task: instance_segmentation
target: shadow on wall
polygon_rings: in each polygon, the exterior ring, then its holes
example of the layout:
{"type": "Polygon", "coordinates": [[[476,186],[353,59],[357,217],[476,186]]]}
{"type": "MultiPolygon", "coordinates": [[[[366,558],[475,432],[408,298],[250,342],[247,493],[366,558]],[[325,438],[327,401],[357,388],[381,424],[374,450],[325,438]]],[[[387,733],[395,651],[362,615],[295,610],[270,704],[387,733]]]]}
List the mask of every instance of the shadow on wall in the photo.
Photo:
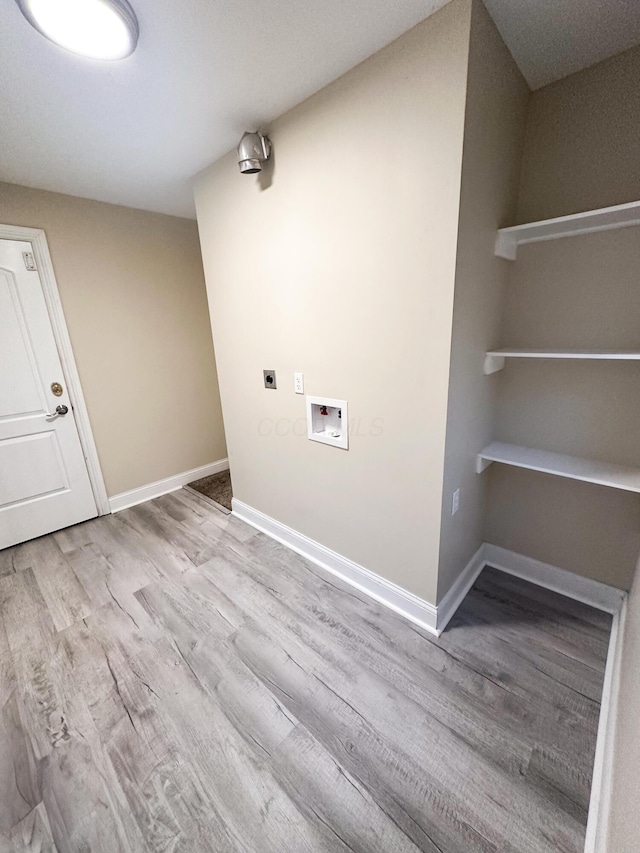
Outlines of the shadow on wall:
{"type": "MultiPolygon", "coordinates": [[[[260,191],[268,190],[272,185],[275,172],[275,166],[276,156],[275,147],[272,143],[270,157],[264,164],[262,171],[257,174],[257,184],[259,185],[260,191]]],[[[265,135],[269,136],[268,131],[265,135]]]]}

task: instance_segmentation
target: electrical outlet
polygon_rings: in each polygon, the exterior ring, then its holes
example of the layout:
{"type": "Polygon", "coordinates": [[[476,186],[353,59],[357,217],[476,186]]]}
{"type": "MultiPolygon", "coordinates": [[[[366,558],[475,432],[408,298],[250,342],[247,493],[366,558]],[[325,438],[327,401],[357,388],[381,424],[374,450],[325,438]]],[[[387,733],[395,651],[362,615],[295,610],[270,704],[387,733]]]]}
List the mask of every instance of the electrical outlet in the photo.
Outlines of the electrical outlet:
{"type": "Polygon", "coordinates": [[[263,370],[263,375],[265,388],[270,389],[277,389],[276,378],[276,374],[274,370],[263,370]]]}
{"type": "Polygon", "coordinates": [[[296,394],[304,394],[304,382],[303,373],[295,372],[294,375],[294,390],[296,394]]]}
{"type": "Polygon", "coordinates": [[[453,493],[452,498],[452,502],[451,513],[453,517],[458,511],[459,507],[460,493],[460,489],[458,488],[453,493]]]}

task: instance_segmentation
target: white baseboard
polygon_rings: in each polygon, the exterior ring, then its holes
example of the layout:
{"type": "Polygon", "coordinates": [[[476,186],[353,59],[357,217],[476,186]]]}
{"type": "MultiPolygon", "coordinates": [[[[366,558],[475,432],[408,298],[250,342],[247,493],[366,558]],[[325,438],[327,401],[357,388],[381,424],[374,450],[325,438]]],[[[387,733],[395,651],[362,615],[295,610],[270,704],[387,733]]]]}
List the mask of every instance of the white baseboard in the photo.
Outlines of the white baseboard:
{"type": "Polygon", "coordinates": [[[239,500],[234,497],[232,504],[234,515],[300,554],[436,636],[440,635],[454,615],[483,568],[488,565],[613,614],[619,614],[626,594],[615,588],[499,547],[486,543],[481,546],[437,606],[425,601],[412,593],[239,500]]]}
{"type": "Polygon", "coordinates": [[[617,721],[620,713],[619,700],[621,663],[627,607],[627,598],[625,594],[619,613],[614,613],[608,651],[603,688],[594,762],[584,853],[608,853],[607,845],[610,813],[613,800],[613,791],[612,787],[613,773],[614,747],[617,721]]]}
{"type": "Polygon", "coordinates": [[[485,564],[592,606],[598,609],[614,614],[619,613],[626,595],[623,591],[603,583],[573,573],[543,562],[485,542],[484,551],[485,564]]]}
{"type": "Polygon", "coordinates": [[[485,547],[483,543],[437,606],[437,623],[438,635],[442,633],[473,585],[486,564],[485,553],[485,547]]]}
{"type": "Polygon", "coordinates": [[[113,496],[109,498],[109,505],[112,513],[117,512],[176,490],[191,482],[223,471],[230,467],[227,458],[193,469],[184,472],[113,496]]]}
{"type": "Polygon", "coordinates": [[[358,589],[436,636],[440,633],[437,623],[437,608],[431,604],[332,550],[242,502],[234,498],[232,502],[233,514],[358,589]]]}

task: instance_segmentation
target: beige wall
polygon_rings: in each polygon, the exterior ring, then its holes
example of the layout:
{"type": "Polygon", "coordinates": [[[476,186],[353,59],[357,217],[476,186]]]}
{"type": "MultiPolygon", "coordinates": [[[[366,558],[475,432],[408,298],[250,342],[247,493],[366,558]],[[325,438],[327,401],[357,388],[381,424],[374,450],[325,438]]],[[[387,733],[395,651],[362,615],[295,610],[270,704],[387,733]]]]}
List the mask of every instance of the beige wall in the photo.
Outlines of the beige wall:
{"type": "Polygon", "coordinates": [[[595,485],[493,464],[484,474],[488,487],[485,541],[626,590],[630,585],[634,564],[640,550],[638,499],[636,495],[595,485]]]}
{"type": "Polygon", "coordinates": [[[640,46],[535,92],[531,98],[518,215],[518,222],[527,222],[640,199],[640,158],[638,142],[638,129],[640,121],[640,46]]]}
{"type": "Polygon", "coordinates": [[[448,379],[471,0],[455,0],[444,9],[273,124],[275,171],[262,179],[239,175],[233,153],[206,170],[197,182],[196,199],[235,497],[434,603],[436,591],[448,379]],[[305,400],[293,393],[293,371],[304,372],[306,393],[348,399],[353,426],[348,452],[306,440],[305,400]],[[263,389],[262,369],[277,370],[278,391],[263,389]]]}
{"type": "Polygon", "coordinates": [[[482,3],[477,0],[473,5],[456,275],[443,500],[438,598],[442,597],[482,543],[486,480],[475,473],[476,454],[493,438],[496,378],[484,376],[482,370],[486,350],[500,343],[501,307],[509,271],[505,263],[494,256],[495,231],[514,220],[529,90],[482,3]],[[460,507],[456,516],[451,515],[452,493],[460,488],[460,507]]]}
{"type": "Polygon", "coordinates": [[[108,494],[113,495],[225,457],[226,453],[196,222],[7,184],[0,184],[0,223],[45,229],[108,494]]]}
{"type": "MultiPolygon", "coordinates": [[[[520,218],[549,217],[600,205],[612,205],[640,197],[637,127],[640,120],[640,52],[636,49],[532,94],[519,203],[520,218]]],[[[499,345],[530,348],[638,348],[640,230],[632,228],[520,247],[516,263],[503,262],[510,272],[499,345]]],[[[484,536],[488,541],[628,590],[640,547],[640,496],[493,465],[485,474],[490,495],[484,536]]],[[[510,361],[496,379],[498,390],[495,439],[633,466],[640,464],[636,425],[640,417],[640,367],[637,363],[576,361],[510,361]]]]}

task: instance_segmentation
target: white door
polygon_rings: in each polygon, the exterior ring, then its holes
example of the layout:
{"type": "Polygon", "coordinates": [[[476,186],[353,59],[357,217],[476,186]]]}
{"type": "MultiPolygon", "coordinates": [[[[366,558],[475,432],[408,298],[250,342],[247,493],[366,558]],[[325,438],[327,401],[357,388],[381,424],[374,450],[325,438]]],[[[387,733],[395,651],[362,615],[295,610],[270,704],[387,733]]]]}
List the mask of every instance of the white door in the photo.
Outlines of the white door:
{"type": "Polygon", "coordinates": [[[82,521],[98,514],[86,466],[38,272],[27,267],[34,266],[31,243],[2,239],[0,243],[0,549],[82,521]],[[56,382],[63,388],[59,397],[53,394],[56,382]]]}

